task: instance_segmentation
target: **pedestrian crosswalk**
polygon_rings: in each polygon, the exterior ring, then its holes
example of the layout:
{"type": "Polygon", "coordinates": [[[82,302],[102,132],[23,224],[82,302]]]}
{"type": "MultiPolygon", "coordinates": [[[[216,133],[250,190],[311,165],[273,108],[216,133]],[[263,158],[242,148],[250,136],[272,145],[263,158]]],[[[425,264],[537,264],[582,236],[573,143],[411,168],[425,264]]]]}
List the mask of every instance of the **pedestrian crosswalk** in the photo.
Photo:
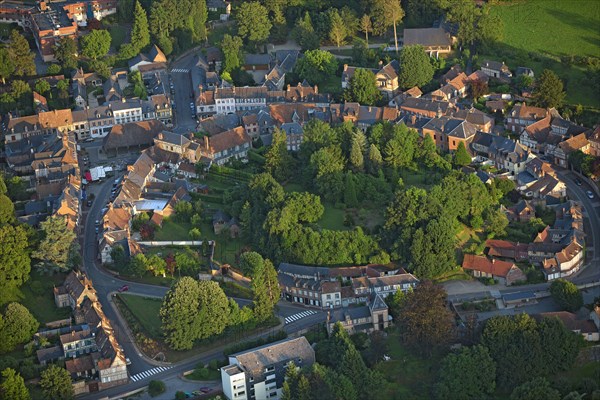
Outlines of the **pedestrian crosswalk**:
{"type": "Polygon", "coordinates": [[[131,376],[131,380],[134,382],[139,381],[145,379],[149,377],[165,371],[173,367],[171,366],[166,366],[164,367],[156,367],[154,368],[131,376]]]}
{"type": "Polygon", "coordinates": [[[180,69],[174,69],[170,71],[173,73],[188,73],[189,71],[189,69],[188,69],[178,68],[180,69]]]}
{"type": "Polygon", "coordinates": [[[308,310],[303,312],[292,315],[285,318],[285,324],[288,324],[296,321],[300,319],[317,313],[316,311],[312,310],[308,310]]]}

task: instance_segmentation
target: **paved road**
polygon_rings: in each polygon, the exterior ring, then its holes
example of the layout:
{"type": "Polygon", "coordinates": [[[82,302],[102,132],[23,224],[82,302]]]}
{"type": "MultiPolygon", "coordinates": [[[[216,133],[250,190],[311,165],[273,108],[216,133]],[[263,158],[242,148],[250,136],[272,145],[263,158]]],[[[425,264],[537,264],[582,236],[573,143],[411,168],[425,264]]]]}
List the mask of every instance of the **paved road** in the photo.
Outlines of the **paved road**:
{"type": "MultiPolygon", "coordinates": [[[[130,341],[111,303],[112,300],[110,294],[126,283],[129,287],[129,293],[134,294],[157,297],[163,297],[168,288],[164,287],[137,283],[120,279],[99,268],[95,262],[97,255],[97,237],[95,230],[94,221],[100,218],[102,209],[107,203],[112,185],[112,180],[107,180],[96,187],[96,199],[84,217],[85,219],[83,246],[84,262],[84,270],[92,281],[97,292],[105,314],[113,326],[117,340],[123,348],[126,355],[132,362],[129,368],[130,375],[134,375],[153,370],[156,366],[146,361],[136,350],[135,346],[130,341]]],[[[224,357],[221,350],[215,350],[200,355],[196,358],[174,365],[169,369],[157,372],[153,375],[122,386],[101,392],[102,396],[112,396],[145,386],[150,380],[158,377],[162,379],[173,378],[185,371],[192,369],[200,362],[206,363],[212,359],[224,357]]],[[[284,325],[283,329],[290,334],[325,321],[326,313],[319,311],[284,325]]],[[[282,319],[303,312],[305,308],[292,305],[282,301],[277,305],[277,313],[282,319]]],[[[249,304],[251,300],[243,299],[235,299],[241,306],[249,304]]],[[[247,338],[243,332],[235,340],[242,341],[247,338]]],[[[98,393],[82,397],[91,399],[98,398],[98,393]]],[[[273,333],[268,331],[262,335],[266,335],[273,333]]]]}
{"type": "Polygon", "coordinates": [[[196,64],[200,61],[204,61],[198,49],[197,50],[177,60],[171,65],[170,74],[175,93],[174,98],[176,106],[175,113],[175,126],[174,131],[178,133],[185,133],[196,130],[197,122],[192,115],[190,104],[195,101],[194,94],[194,88],[192,82],[192,75],[197,82],[205,82],[205,73],[209,66],[204,62],[205,69],[196,67],[196,64]]]}

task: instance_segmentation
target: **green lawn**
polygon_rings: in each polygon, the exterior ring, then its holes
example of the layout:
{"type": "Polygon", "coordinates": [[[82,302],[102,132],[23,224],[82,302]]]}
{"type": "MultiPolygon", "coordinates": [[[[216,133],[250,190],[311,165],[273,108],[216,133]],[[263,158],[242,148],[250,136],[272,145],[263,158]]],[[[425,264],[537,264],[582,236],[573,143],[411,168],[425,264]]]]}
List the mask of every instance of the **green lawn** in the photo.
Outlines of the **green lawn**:
{"type": "Polygon", "coordinates": [[[117,51],[121,45],[125,42],[127,35],[126,28],[120,25],[112,25],[108,28],[111,38],[111,46],[117,51]]]}
{"type": "Polygon", "coordinates": [[[159,241],[180,240],[190,240],[189,232],[192,228],[192,224],[185,222],[177,222],[172,219],[170,219],[163,222],[162,227],[156,231],[155,236],[155,240],[159,241]]]}
{"type": "Polygon", "coordinates": [[[159,311],[162,303],[161,299],[148,298],[134,295],[124,294],[118,294],[119,297],[134,315],[138,322],[148,334],[151,338],[160,339],[162,335],[161,330],[161,322],[159,316],[159,311]]]}
{"type": "Polygon", "coordinates": [[[537,77],[545,69],[552,69],[565,81],[567,93],[567,103],[600,107],[600,97],[594,91],[583,69],[578,66],[569,66],[561,63],[559,57],[565,55],[574,55],[600,57],[600,3],[596,1],[578,0],[549,1],[545,0],[528,0],[504,5],[496,5],[492,7],[492,14],[498,15],[504,22],[503,37],[500,44],[493,46],[487,53],[478,55],[480,60],[487,58],[505,61],[512,70],[520,66],[532,67],[537,77]]]}
{"type": "Polygon", "coordinates": [[[212,369],[209,367],[204,368],[200,363],[194,370],[191,374],[185,375],[186,379],[198,381],[211,381],[220,380],[221,375],[219,369],[212,369]]]}
{"type": "Polygon", "coordinates": [[[388,341],[390,361],[380,363],[375,367],[392,384],[388,386],[388,398],[395,399],[427,399],[431,398],[430,391],[436,379],[439,358],[435,357],[423,358],[418,357],[409,352],[400,342],[399,334],[395,332],[388,334],[388,341]]]}
{"type": "Polygon", "coordinates": [[[25,305],[42,326],[48,322],[68,318],[71,314],[71,308],[57,308],[54,301],[53,287],[57,287],[63,284],[66,275],[60,274],[49,276],[40,274],[36,271],[32,271],[30,278],[20,289],[21,292],[16,300],[25,305]]]}
{"type": "Polygon", "coordinates": [[[342,209],[336,208],[333,204],[326,202],[322,202],[325,209],[323,215],[318,223],[321,227],[325,229],[338,230],[348,230],[348,227],[344,225],[345,211],[342,209]]]}

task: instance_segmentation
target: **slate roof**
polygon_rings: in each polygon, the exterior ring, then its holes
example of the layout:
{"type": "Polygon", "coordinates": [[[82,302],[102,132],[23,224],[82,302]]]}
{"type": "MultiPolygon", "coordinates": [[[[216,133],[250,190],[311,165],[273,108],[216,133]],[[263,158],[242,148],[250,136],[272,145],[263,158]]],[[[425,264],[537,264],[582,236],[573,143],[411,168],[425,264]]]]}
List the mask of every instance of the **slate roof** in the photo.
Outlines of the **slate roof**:
{"type": "Polygon", "coordinates": [[[149,120],[147,121],[135,122],[118,125],[114,125],[109,133],[103,140],[103,149],[108,150],[132,146],[147,146],[152,145],[155,137],[166,128],[164,126],[159,120],[149,120]]]}
{"type": "MultiPolygon", "coordinates": [[[[252,377],[256,380],[262,380],[266,368],[271,366],[292,361],[298,366],[309,366],[315,363],[315,355],[314,351],[305,337],[303,336],[293,339],[287,339],[243,352],[228,356],[237,360],[238,365],[248,376],[252,377]]],[[[282,376],[281,371],[277,375],[282,376]]],[[[280,365],[282,371],[284,366],[280,365]]]]}
{"type": "Polygon", "coordinates": [[[440,28],[417,28],[413,29],[404,29],[404,46],[415,45],[421,45],[425,47],[432,46],[450,46],[452,43],[451,39],[444,29],[440,28]]]}

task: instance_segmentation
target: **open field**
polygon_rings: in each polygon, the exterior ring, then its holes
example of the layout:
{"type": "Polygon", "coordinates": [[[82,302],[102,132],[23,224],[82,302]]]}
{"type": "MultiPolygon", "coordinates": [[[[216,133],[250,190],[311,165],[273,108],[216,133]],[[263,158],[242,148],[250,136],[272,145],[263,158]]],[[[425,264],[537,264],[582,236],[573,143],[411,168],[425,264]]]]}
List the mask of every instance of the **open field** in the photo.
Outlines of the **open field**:
{"type": "Polygon", "coordinates": [[[388,335],[387,341],[389,348],[388,356],[392,357],[390,361],[379,363],[375,369],[382,373],[385,378],[391,383],[388,387],[388,398],[397,399],[430,399],[430,390],[436,379],[439,358],[434,356],[426,359],[417,357],[411,353],[400,343],[398,332],[394,331],[388,335]]]}
{"type": "Polygon", "coordinates": [[[138,296],[136,295],[120,294],[119,296],[136,318],[138,322],[152,339],[161,339],[161,322],[159,316],[159,311],[162,303],[162,299],[155,299],[138,296]]]}
{"type": "Polygon", "coordinates": [[[544,0],[528,0],[512,4],[492,6],[492,13],[499,16],[504,23],[503,37],[500,43],[479,54],[479,61],[487,58],[504,61],[513,70],[520,66],[532,67],[537,77],[545,69],[552,69],[564,80],[567,93],[567,103],[596,107],[600,107],[600,98],[591,86],[585,70],[579,66],[572,66],[561,63],[560,56],[571,55],[600,57],[600,3],[595,1],[579,0],[550,1],[544,0]]]}
{"type": "Polygon", "coordinates": [[[36,271],[32,271],[30,278],[20,289],[21,294],[18,299],[14,299],[24,305],[42,325],[49,322],[61,319],[68,318],[71,314],[71,308],[64,308],[60,309],[56,307],[54,300],[53,287],[63,285],[65,274],[58,274],[50,276],[40,274],[36,271]]]}

